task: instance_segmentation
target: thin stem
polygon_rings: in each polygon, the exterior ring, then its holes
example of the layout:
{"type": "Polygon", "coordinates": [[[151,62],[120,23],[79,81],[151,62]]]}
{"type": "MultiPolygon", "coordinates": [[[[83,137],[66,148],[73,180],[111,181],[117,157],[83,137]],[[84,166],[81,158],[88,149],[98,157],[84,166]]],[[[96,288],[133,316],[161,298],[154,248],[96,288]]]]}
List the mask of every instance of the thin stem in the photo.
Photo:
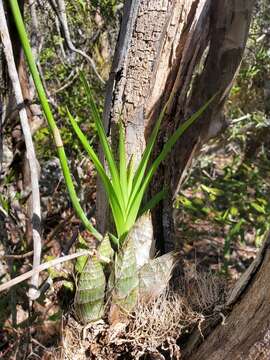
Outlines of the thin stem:
{"type": "Polygon", "coordinates": [[[95,74],[101,83],[104,85],[105,83],[101,76],[99,74],[93,59],[83,51],[75,47],[71,39],[67,18],[66,11],[65,1],[63,0],[56,0],[57,6],[56,5],[54,1],[50,2],[60,22],[63,32],[64,37],[68,46],[69,50],[79,54],[82,56],[87,59],[87,60],[90,64],[95,74]]]}

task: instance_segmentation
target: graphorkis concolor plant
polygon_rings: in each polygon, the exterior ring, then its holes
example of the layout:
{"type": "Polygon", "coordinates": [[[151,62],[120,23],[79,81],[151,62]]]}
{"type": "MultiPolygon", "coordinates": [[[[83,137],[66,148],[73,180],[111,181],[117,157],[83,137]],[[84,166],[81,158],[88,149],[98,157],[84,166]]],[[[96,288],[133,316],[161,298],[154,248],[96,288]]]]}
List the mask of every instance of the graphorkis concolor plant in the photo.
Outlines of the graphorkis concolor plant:
{"type": "MultiPolygon", "coordinates": [[[[165,144],[162,150],[152,164],[149,164],[149,159],[155,143],[162,119],[166,110],[166,105],[157,120],[145,150],[139,163],[136,170],[134,169],[132,156],[127,164],[125,149],[125,140],[124,129],[121,123],[119,125],[119,146],[118,153],[119,159],[118,163],[114,158],[112,149],[110,145],[103,127],[102,120],[93,98],[90,88],[83,74],[80,75],[86,91],[93,120],[94,120],[98,135],[108,166],[108,173],[77,124],[71,113],[67,110],[68,117],[74,130],[93,163],[101,179],[106,192],[112,213],[117,233],[117,237],[113,237],[121,242],[134,224],[140,211],[142,200],[153,176],[157,170],[159,165],[166,157],[176,142],[190,125],[202,114],[212,100],[209,101],[178,128],[165,144]]],[[[56,145],[67,188],[74,208],[78,216],[86,227],[98,240],[102,240],[102,235],[96,230],[87,218],[80,204],[73,184],[60,134],[49,105],[31,50],[28,38],[18,5],[16,0],[9,0],[24,51],[36,88],[41,104],[56,145]]],[[[154,206],[165,195],[164,189],[154,197],[143,209],[147,210],[154,206]]]]}
{"type": "Polygon", "coordinates": [[[161,289],[161,284],[167,285],[174,263],[174,253],[170,253],[155,259],[150,260],[140,267],[136,259],[136,250],[134,244],[136,240],[136,230],[134,225],[139,215],[155,206],[165,195],[165,190],[161,191],[146,204],[142,210],[141,206],[142,201],[150,183],[160,164],[166,157],[184,132],[200,117],[214,97],[175,130],[172,136],[168,139],[160,153],[151,164],[150,160],[163,117],[166,111],[166,104],[157,120],[139,163],[135,169],[133,157],[127,160],[125,148],[125,130],[123,124],[119,121],[118,159],[116,160],[112,149],[105,132],[102,121],[90,88],[83,73],[79,74],[87,95],[89,109],[96,128],[99,140],[107,163],[106,167],[101,162],[96,152],[90,144],[67,108],[67,116],[73,129],[91,160],[103,184],[111,210],[117,234],[101,235],[88,219],[81,206],[76,193],[60,134],[48,102],[33,56],[28,38],[18,5],[17,0],[9,0],[10,5],[28,64],[43,110],[56,145],[61,166],[69,194],[76,213],[84,225],[99,242],[96,252],[84,265],[78,284],[75,299],[75,310],[80,320],[85,323],[99,319],[104,315],[106,305],[111,304],[110,311],[117,309],[126,314],[133,310],[142,286],[145,294],[150,288],[161,289]]]}
{"type": "MultiPolygon", "coordinates": [[[[204,111],[208,104],[205,105],[178,128],[168,140],[159,154],[152,164],[148,164],[156,140],[160,125],[166,110],[166,105],[157,120],[144,152],[135,171],[132,156],[127,163],[125,148],[125,134],[123,124],[119,122],[118,162],[114,159],[113,151],[109,143],[103,126],[102,121],[96,106],[89,86],[83,74],[80,75],[84,85],[88,98],[88,102],[98,135],[108,166],[108,175],[95,152],[80,129],[68,110],[69,119],[74,130],[95,166],[104,186],[113,216],[118,238],[121,243],[135,222],[140,211],[142,200],[153,176],[157,170],[159,165],[166,157],[176,142],[184,132],[204,111]]],[[[153,198],[145,205],[143,210],[146,211],[155,205],[166,194],[164,189],[153,198]]]]}

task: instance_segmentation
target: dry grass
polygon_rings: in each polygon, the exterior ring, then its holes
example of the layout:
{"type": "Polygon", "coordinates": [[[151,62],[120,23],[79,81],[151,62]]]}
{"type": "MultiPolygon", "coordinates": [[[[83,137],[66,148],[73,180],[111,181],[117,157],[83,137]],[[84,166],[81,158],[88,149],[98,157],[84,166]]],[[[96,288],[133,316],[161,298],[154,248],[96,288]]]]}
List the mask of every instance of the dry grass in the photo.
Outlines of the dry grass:
{"type": "Polygon", "coordinates": [[[59,352],[55,354],[55,358],[61,360],[59,359],[72,360],[82,360],[86,359],[85,352],[85,345],[82,340],[81,337],[82,326],[78,323],[71,317],[68,319],[68,323],[63,332],[62,340],[62,344],[61,348],[59,352]]]}
{"type": "Polygon", "coordinates": [[[133,352],[136,359],[147,353],[155,353],[164,350],[169,352],[171,358],[180,358],[180,348],[177,344],[177,340],[191,328],[202,319],[201,315],[193,311],[187,304],[186,300],[178,294],[173,294],[169,292],[164,292],[157,298],[147,304],[143,303],[138,303],[133,319],[128,329],[128,336],[136,345],[133,352]]]}
{"type": "Polygon", "coordinates": [[[193,310],[203,314],[208,315],[212,313],[219,307],[225,304],[227,291],[226,286],[226,279],[222,276],[215,274],[211,272],[198,272],[195,267],[189,271],[185,270],[185,279],[184,283],[182,287],[183,291],[183,296],[187,299],[189,304],[193,310]]]}

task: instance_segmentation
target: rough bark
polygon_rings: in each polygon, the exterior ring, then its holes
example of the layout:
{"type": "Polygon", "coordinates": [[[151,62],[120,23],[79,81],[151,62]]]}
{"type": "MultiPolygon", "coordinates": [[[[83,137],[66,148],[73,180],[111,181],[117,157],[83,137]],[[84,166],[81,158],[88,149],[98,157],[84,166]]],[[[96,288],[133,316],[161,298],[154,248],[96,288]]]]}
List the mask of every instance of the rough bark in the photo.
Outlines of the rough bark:
{"type": "MultiPolygon", "coordinates": [[[[171,193],[164,202],[162,211],[163,241],[165,240],[165,250],[174,247],[174,226],[171,214],[173,213],[172,202],[180,187],[185,171],[189,166],[194,155],[208,139],[218,134],[227,124],[222,112],[223,106],[231,87],[242,58],[247,38],[254,1],[250,0],[236,1],[228,0],[226,1],[199,2],[194,13],[193,22],[184,39],[183,49],[175,59],[181,58],[177,65],[177,74],[172,76],[173,87],[171,88],[173,93],[172,108],[168,121],[174,129],[179,123],[179,119],[185,119],[204,104],[213,94],[218,93],[214,102],[200,119],[181,139],[175,147],[169,160],[164,168],[164,183],[169,186],[171,193]],[[191,96],[187,96],[192,83],[191,96]],[[196,74],[193,81],[192,76],[196,74]]],[[[157,224],[161,223],[159,214],[157,224]]]]}
{"type": "Polygon", "coordinates": [[[183,359],[194,360],[267,360],[270,358],[270,297],[269,299],[270,287],[269,277],[270,269],[270,236],[269,234],[257,257],[248,270],[243,274],[230,296],[224,309],[217,311],[217,317],[213,318],[202,331],[202,334],[196,330],[183,352],[183,359]],[[226,316],[225,321],[221,322],[222,318],[220,311],[226,316]]]}
{"type": "MultiPolygon", "coordinates": [[[[205,141],[219,132],[227,124],[221,111],[240,63],[246,42],[254,0],[137,0],[125,2],[123,19],[108,86],[104,114],[104,121],[113,142],[117,139],[116,124],[121,116],[126,128],[126,148],[129,155],[133,153],[139,158],[143,150],[151,129],[165,102],[170,98],[170,104],[154,154],[159,152],[167,138],[178,125],[201,106],[214,94],[218,92],[215,102],[204,115],[185,135],[175,147],[170,157],[160,169],[152,184],[150,193],[154,194],[167,184],[170,195],[152,212],[155,236],[160,250],[164,252],[174,247],[173,199],[180,187],[185,171],[194,155],[205,141]]],[[[97,207],[100,230],[104,232],[106,226],[108,206],[99,186],[97,207]]]]}

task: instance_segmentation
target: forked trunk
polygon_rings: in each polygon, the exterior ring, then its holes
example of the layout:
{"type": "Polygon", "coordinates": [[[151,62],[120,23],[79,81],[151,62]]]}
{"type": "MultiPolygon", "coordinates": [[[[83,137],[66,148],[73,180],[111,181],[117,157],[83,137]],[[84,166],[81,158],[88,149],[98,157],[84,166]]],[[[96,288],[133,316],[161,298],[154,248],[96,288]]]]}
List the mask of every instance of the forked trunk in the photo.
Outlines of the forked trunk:
{"type": "MultiPolygon", "coordinates": [[[[178,143],[152,183],[150,193],[155,193],[165,185],[169,187],[169,195],[152,213],[153,228],[159,249],[165,252],[175,246],[172,204],[174,199],[192,159],[206,140],[214,136],[227,125],[222,112],[224,103],[227,97],[240,64],[246,43],[254,0],[135,0],[126,1],[121,29],[107,91],[104,120],[113,142],[117,139],[116,124],[121,117],[126,127],[127,142],[126,146],[129,154],[135,153],[138,158],[143,150],[152,126],[166,101],[170,98],[169,106],[155,152],[159,152],[169,134],[186,118],[208,100],[213,94],[218,93],[214,102],[201,119],[188,130],[178,143]]],[[[216,309],[216,316],[205,323],[201,330],[194,333],[183,351],[183,359],[196,360],[213,360],[270,359],[270,285],[269,281],[270,265],[270,237],[268,237],[257,258],[241,279],[232,293],[225,309],[216,309]]],[[[108,226],[106,213],[107,205],[102,194],[98,199],[98,220],[102,232],[108,226]]]]}
{"type": "MultiPolygon", "coordinates": [[[[214,102],[201,119],[192,126],[179,141],[166,161],[160,168],[158,174],[152,182],[150,193],[154,194],[166,186],[170,193],[163,202],[152,211],[152,222],[158,249],[165,253],[175,247],[173,213],[173,199],[179,189],[185,173],[194,155],[205,141],[219,132],[226,124],[222,109],[241,61],[247,38],[254,0],[135,0],[125,2],[123,19],[107,90],[104,117],[104,121],[113,142],[117,142],[117,123],[120,119],[124,122],[126,130],[126,147],[129,155],[134,154],[138,159],[144,149],[147,137],[166,101],[170,99],[169,106],[155,150],[157,155],[171,132],[192,113],[202,106],[211,96],[218,93],[214,102]]],[[[99,185],[97,203],[98,223],[103,234],[108,226],[108,208],[104,195],[99,185]]]]}

